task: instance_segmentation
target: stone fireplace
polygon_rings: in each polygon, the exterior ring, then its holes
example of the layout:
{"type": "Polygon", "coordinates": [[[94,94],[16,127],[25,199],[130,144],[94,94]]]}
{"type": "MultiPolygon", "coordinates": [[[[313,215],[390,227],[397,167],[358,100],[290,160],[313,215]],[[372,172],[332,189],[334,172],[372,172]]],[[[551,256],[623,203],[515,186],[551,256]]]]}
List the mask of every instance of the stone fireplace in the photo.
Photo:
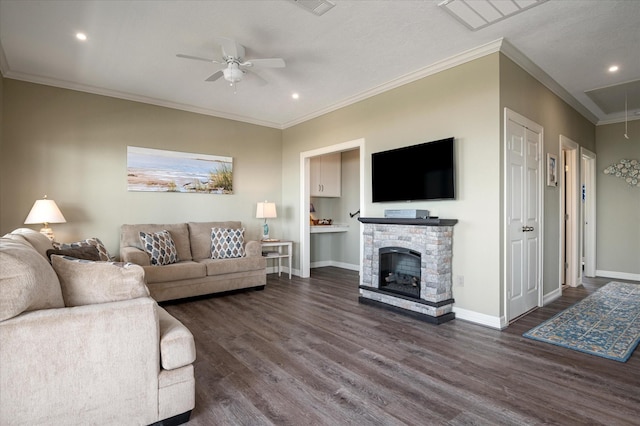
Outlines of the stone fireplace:
{"type": "Polygon", "coordinates": [[[438,324],[454,319],[453,307],[451,267],[453,227],[457,221],[452,219],[402,219],[380,218],[359,218],[364,225],[364,245],[363,274],[359,302],[374,305],[413,316],[432,323],[438,324]]]}

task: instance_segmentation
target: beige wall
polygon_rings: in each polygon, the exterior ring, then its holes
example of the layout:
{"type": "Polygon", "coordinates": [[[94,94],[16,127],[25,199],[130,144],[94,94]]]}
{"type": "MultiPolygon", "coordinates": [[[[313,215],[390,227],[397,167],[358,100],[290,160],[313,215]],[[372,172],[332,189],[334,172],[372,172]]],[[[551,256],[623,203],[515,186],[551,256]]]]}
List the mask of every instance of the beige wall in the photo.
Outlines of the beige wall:
{"type": "MultiPolygon", "coordinates": [[[[21,225],[35,199],[47,194],[58,202],[69,223],[53,225],[60,242],[95,236],[101,237],[111,251],[117,252],[120,224],[127,223],[237,219],[244,222],[250,238],[258,238],[261,222],[254,218],[256,201],[267,199],[278,204],[278,219],[270,221],[272,235],[300,242],[300,153],[357,139],[364,138],[364,217],[381,217],[387,208],[429,209],[433,215],[460,220],[454,229],[453,271],[455,307],[491,317],[503,316],[502,242],[502,131],[503,107],[507,107],[542,125],[545,132],[544,151],[559,154],[559,138],[561,134],[598,153],[598,268],[637,272],[638,249],[631,244],[619,250],[629,255],[625,261],[607,251],[618,243],[617,216],[607,212],[603,192],[611,192],[600,176],[608,157],[622,156],[622,151],[606,151],[607,127],[598,130],[598,146],[594,126],[505,56],[496,53],[433,75],[287,129],[280,130],[149,105],[6,79],[0,85],[1,114],[0,155],[0,233],[8,232],[21,225]],[[404,203],[371,203],[370,157],[373,152],[449,137],[456,137],[457,200],[404,203]],[[234,196],[129,192],[126,188],[126,145],[230,156],[234,159],[234,196]]],[[[559,190],[545,187],[544,289],[547,293],[558,287],[559,190]]],[[[620,188],[610,203],[637,202],[636,193],[620,188]]],[[[358,207],[342,203],[333,214],[338,218],[358,207]]],[[[350,249],[333,260],[358,263],[350,249]]],[[[299,244],[294,245],[294,269],[299,268],[299,244]]],[[[635,230],[634,216],[628,216],[623,228],[635,230]]],[[[349,245],[360,235],[348,233],[349,245]]],[[[356,228],[356,221],[344,218],[356,228]]]]}
{"type": "MultiPolygon", "coordinates": [[[[0,74],[0,152],[2,152],[3,138],[3,131],[4,125],[3,127],[4,107],[4,79],[0,74]]],[[[2,183],[2,175],[0,172],[0,188],[2,183]]],[[[2,207],[0,203],[0,209],[2,207]]]]}
{"type": "MultiPolygon", "coordinates": [[[[267,199],[281,205],[281,130],[139,103],[8,79],[4,79],[0,196],[0,235],[22,226],[25,218],[35,200],[46,194],[57,202],[67,220],[66,224],[52,225],[58,241],[68,241],[95,236],[103,240],[110,251],[117,253],[119,244],[119,226],[124,223],[168,223],[188,221],[241,220],[247,229],[247,238],[258,238],[261,220],[255,219],[256,202],[267,199]],[[233,157],[234,195],[133,192],[127,192],[126,169],[127,145],[233,157]]],[[[271,221],[273,236],[281,233],[287,212],[279,208],[279,218],[271,221]]]]}
{"type": "Polygon", "coordinates": [[[624,138],[625,128],[624,123],[620,123],[600,126],[596,127],[596,147],[597,157],[596,161],[597,223],[597,239],[596,268],[599,275],[609,276],[618,274],[635,275],[633,279],[640,280],[640,187],[632,187],[623,180],[603,173],[604,169],[622,159],[635,159],[640,161],[640,120],[628,121],[628,130],[629,140],[624,138]]]}
{"type": "MultiPolygon", "coordinates": [[[[500,66],[500,109],[508,108],[544,127],[544,154],[549,153],[559,156],[560,148],[560,135],[565,136],[591,151],[595,151],[595,126],[529,74],[504,55],[501,55],[500,66]]],[[[559,288],[559,271],[561,260],[559,247],[560,229],[559,217],[560,213],[560,189],[556,187],[548,187],[544,185],[544,212],[543,283],[544,293],[547,294],[559,288]]],[[[504,117],[501,115],[500,122],[502,127],[504,117]]]]}
{"type": "MultiPolygon", "coordinates": [[[[283,204],[295,211],[294,218],[299,216],[300,180],[299,153],[361,138],[365,138],[364,200],[363,217],[382,217],[386,208],[410,208],[427,209],[437,216],[460,220],[454,229],[453,274],[464,276],[464,286],[453,286],[457,307],[495,316],[500,314],[499,230],[500,182],[500,143],[498,83],[499,60],[498,54],[493,54],[392,90],[290,128],[283,131],[283,204]],[[456,137],[457,187],[457,199],[452,201],[400,203],[371,203],[370,161],[371,153],[397,147],[450,137],[456,137]]],[[[290,224],[288,237],[296,241],[300,241],[298,221],[290,224]]]]}

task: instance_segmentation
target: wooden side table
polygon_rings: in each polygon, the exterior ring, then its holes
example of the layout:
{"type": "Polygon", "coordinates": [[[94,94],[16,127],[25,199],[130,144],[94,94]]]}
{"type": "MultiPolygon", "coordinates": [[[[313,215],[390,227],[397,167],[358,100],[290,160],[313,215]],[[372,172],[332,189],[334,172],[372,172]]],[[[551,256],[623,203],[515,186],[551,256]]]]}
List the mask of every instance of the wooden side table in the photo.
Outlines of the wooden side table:
{"type": "Polygon", "coordinates": [[[289,275],[289,279],[291,279],[292,269],[292,241],[282,240],[267,241],[263,240],[261,243],[263,256],[269,259],[278,259],[278,276],[281,276],[282,262],[283,257],[288,259],[289,275]]]}

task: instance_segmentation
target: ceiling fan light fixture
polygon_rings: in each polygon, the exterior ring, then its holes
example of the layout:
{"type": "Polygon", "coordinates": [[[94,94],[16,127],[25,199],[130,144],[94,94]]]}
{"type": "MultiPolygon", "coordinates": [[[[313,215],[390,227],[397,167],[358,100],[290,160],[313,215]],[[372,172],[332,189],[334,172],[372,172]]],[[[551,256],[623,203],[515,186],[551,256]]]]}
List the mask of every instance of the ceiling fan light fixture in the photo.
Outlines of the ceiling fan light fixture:
{"type": "Polygon", "coordinates": [[[236,83],[242,80],[244,73],[239,67],[237,63],[231,62],[227,68],[223,70],[223,74],[225,79],[231,83],[236,83]]]}

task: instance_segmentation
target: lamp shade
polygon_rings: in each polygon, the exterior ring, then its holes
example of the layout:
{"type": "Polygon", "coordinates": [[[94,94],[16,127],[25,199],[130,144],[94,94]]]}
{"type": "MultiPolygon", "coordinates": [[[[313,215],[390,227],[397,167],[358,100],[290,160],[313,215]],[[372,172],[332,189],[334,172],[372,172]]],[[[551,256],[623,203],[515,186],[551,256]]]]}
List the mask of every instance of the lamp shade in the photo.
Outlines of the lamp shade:
{"type": "Polygon", "coordinates": [[[66,220],[54,200],[47,199],[45,195],[45,198],[40,200],[36,200],[24,223],[30,224],[66,223],[66,220]]]}
{"type": "Polygon", "coordinates": [[[275,203],[264,201],[266,202],[261,202],[257,203],[256,218],[265,218],[263,219],[272,218],[276,218],[277,216],[275,203]]]}

